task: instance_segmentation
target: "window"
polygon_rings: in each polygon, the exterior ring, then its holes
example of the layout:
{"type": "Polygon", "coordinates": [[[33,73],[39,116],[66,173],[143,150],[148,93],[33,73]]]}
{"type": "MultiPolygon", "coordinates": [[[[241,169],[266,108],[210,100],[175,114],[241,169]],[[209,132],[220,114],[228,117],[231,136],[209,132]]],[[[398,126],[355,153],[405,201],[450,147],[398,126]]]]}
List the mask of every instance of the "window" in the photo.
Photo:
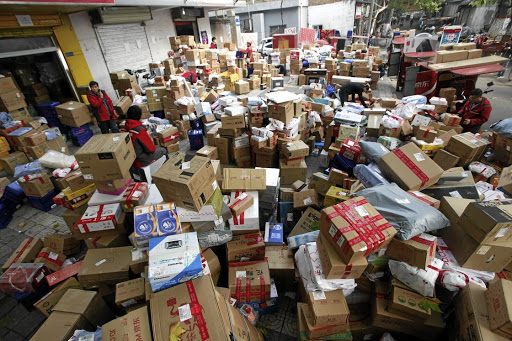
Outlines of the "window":
{"type": "Polygon", "coordinates": [[[321,30],[323,27],[323,25],[313,25],[313,28],[317,30],[321,30]]]}
{"type": "Polygon", "coordinates": [[[274,26],[270,26],[270,36],[272,36],[274,34],[283,34],[286,27],[286,25],[278,25],[274,26]]]}

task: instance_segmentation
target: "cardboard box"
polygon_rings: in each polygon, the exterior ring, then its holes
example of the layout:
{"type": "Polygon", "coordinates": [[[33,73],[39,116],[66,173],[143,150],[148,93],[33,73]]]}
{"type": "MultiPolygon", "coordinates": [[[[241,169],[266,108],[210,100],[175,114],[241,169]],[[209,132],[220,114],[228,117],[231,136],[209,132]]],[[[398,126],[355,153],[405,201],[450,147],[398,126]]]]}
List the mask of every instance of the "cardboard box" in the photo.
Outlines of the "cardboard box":
{"type": "Polygon", "coordinates": [[[256,260],[258,261],[244,262],[235,262],[229,263],[229,275],[228,283],[231,295],[234,298],[239,302],[261,302],[270,300],[270,277],[268,264],[266,260],[256,260]]]}
{"type": "Polygon", "coordinates": [[[429,128],[431,127],[425,126],[427,127],[419,126],[415,134],[416,139],[419,140],[425,141],[427,143],[433,143],[435,138],[436,136],[437,138],[437,131],[435,130],[429,128]]]}
{"type": "Polygon", "coordinates": [[[314,207],[318,207],[319,205],[317,192],[313,189],[308,189],[303,191],[294,193],[293,196],[293,208],[296,209],[303,209],[311,206],[314,207]]]}
{"type": "Polygon", "coordinates": [[[113,320],[102,326],[102,339],[109,340],[124,340],[128,341],[143,340],[152,340],[151,329],[148,314],[148,308],[144,306],[129,312],[123,316],[113,320]]]}
{"type": "Polygon", "coordinates": [[[413,237],[410,240],[404,241],[394,238],[389,245],[386,251],[386,255],[390,257],[407,263],[410,265],[415,266],[421,269],[425,269],[431,264],[432,260],[435,256],[435,252],[437,243],[437,237],[423,233],[418,236],[413,237]]]}
{"type": "Polygon", "coordinates": [[[266,191],[266,173],[264,169],[247,169],[227,168],[223,168],[223,180],[222,187],[223,191],[229,192],[244,191],[266,191]]]}
{"type": "Polygon", "coordinates": [[[2,266],[2,270],[5,271],[11,265],[14,263],[30,263],[34,261],[44,245],[40,238],[32,238],[32,237],[24,240],[2,266]]]}
{"type": "Polygon", "coordinates": [[[131,259],[131,246],[125,247],[108,248],[96,249],[89,249],[86,254],[83,262],[80,268],[78,275],[79,282],[86,288],[91,288],[101,284],[110,285],[129,279],[129,266],[131,259]]]}
{"type": "Polygon", "coordinates": [[[81,233],[95,232],[99,231],[116,229],[119,220],[122,212],[120,204],[116,203],[117,204],[109,204],[93,206],[89,206],[82,217],[81,217],[77,223],[77,227],[81,233]]]}
{"type": "Polygon", "coordinates": [[[243,81],[239,80],[241,81],[236,82],[235,85],[235,93],[241,95],[241,94],[245,94],[250,92],[249,82],[243,81]]]}
{"type": "Polygon", "coordinates": [[[423,301],[427,300],[425,297],[413,291],[408,290],[406,286],[396,285],[392,285],[390,295],[389,310],[391,313],[402,314],[413,319],[424,320],[428,319],[431,314],[431,309],[424,306],[423,301]]]}
{"type": "Polygon", "coordinates": [[[419,200],[437,209],[441,208],[440,207],[440,200],[437,199],[418,191],[408,191],[407,193],[414,197],[414,198],[419,200]]]}
{"type": "Polygon", "coordinates": [[[290,237],[310,232],[315,231],[319,229],[318,224],[320,217],[320,212],[311,207],[308,207],[299,220],[295,225],[292,231],[290,232],[289,237],[290,237]]]}
{"type": "Polygon", "coordinates": [[[491,313],[488,311],[486,301],[486,289],[479,286],[473,283],[468,283],[459,293],[455,298],[454,303],[456,318],[460,337],[465,340],[486,341],[503,341],[507,339],[495,333],[491,330],[489,317],[491,313]]]}
{"type": "Polygon", "coordinates": [[[34,263],[43,263],[49,270],[53,272],[58,271],[62,267],[63,263],[66,259],[65,255],[57,253],[53,249],[44,247],[41,250],[34,261],[34,263]]]}
{"type": "Polygon", "coordinates": [[[98,292],[75,289],[68,289],[59,301],[54,307],[54,312],[63,312],[83,315],[87,321],[96,326],[98,325],[102,325],[113,319],[114,316],[98,292]]]}
{"type": "Polygon", "coordinates": [[[203,270],[203,276],[208,274],[212,277],[212,281],[216,284],[218,280],[221,270],[221,266],[218,258],[216,254],[209,248],[203,250],[201,254],[202,258],[203,270]]]}
{"type": "Polygon", "coordinates": [[[50,291],[50,292],[34,303],[34,307],[47,317],[53,312],[53,308],[58,302],[66,292],[67,290],[72,289],[81,289],[81,286],[78,281],[74,278],[70,278],[64,282],[60,285],[50,291]]]}
{"type": "Polygon", "coordinates": [[[148,184],[143,182],[137,182],[129,184],[123,194],[122,198],[120,202],[123,212],[132,212],[135,207],[139,206],[144,204],[148,198],[150,194],[150,192],[148,184]]]}
{"type": "Polygon", "coordinates": [[[286,125],[288,125],[294,116],[294,109],[293,101],[276,104],[269,102],[267,103],[268,107],[268,113],[269,117],[278,120],[282,122],[286,125]]]}
{"type": "Polygon", "coordinates": [[[234,216],[237,217],[242,213],[244,212],[252,206],[254,202],[254,197],[252,196],[248,193],[242,193],[237,197],[236,197],[234,201],[229,204],[229,208],[234,216]]]}
{"type": "Polygon", "coordinates": [[[21,178],[18,182],[20,186],[24,193],[28,196],[43,197],[54,189],[54,186],[48,175],[45,173],[33,174],[35,175],[29,176],[33,179],[27,181],[25,178],[21,178]]]}
{"type": "Polygon", "coordinates": [[[90,183],[86,181],[81,171],[79,169],[68,174],[65,178],[66,182],[73,192],[77,191],[81,189],[90,185],[90,183]]]}
{"type": "Polygon", "coordinates": [[[489,323],[492,331],[506,338],[510,339],[512,332],[512,315],[511,308],[512,302],[510,301],[512,290],[512,283],[511,281],[499,278],[489,283],[489,289],[485,292],[488,314],[489,312],[489,323]]]}
{"type": "Polygon", "coordinates": [[[152,238],[149,241],[149,274],[148,278],[153,292],[160,291],[176,285],[184,281],[202,276],[203,270],[201,260],[199,245],[196,232],[182,234],[170,235],[162,237],[152,238]]]}
{"type": "Polygon", "coordinates": [[[460,159],[460,157],[453,154],[443,149],[442,149],[438,151],[437,152],[432,160],[441,167],[445,171],[451,168],[456,166],[460,159]]]}
{"type": "Polygon", "coordinates": [[[388,245],[397,232],[378,212],[371,204],[365,202],[363,197],[357,197],[334,206],[325,208],[321,211],[320,228],[321,232],[326,236],[330,243],[341,257],[345,263],[350,264],[358,258],[365,257],[370,254],[376,252],[380,249],[388,245]],[[351,219],[343,217],[350,212],[361,217],[360,226],[369,225],[373,217],[382,218],[370,224],[373,226],[377,226],[377,230],[373,227],[367,230],[366,238],[369,238],[379,231],[380,236],[378,242],[368,245],[363,241],[357,242],[352,242],[353,239],[361,238],[361,233],[366,229],[345,229],[351,226],[351,219]]]}
{"type": "Polygon", "coordinates": [[[177,206],[196,211],[199,211],[210,198],[218,187],[214,171],[210,159],[197,156],[193,157],[189,162],[184,162],[184,154],[180,153],[169,159],[153,176],[153,180],[160,192],[164,200],[168,202],[175,202],[177,206]]]}
{"type": "Polygon", "coordinates": [[[307,173],[307,167],[306,162],[302,159],[300,166],[287,165],[284,160],[280,160],[279,168],[281,169],[281,185],[290,185],[297,180],[306,181],[307,173]]]}
{"type": "Polygon", "coordinates": [[[438,183],[423,190],[424,193],[439,200],[444,196],[460,197],[470,199],[479,199],[479,194],[472,177],[470,171],[464,171],[462,167],[455,167],[457,168],[452,168],[444,172],[438,183]]]}
{"type": "Polygon", "coordinates": [[[126,309],[134,305],[145,302],[145,279],[143,278],[134,279],[116,284],[115,289],[115,304],[121,309],[126,309]]]}
{"type": "Polygon", "coordinates": [[[473,161],[477,159],[477,157],[480,147],[477,140],[463,134],[459,134],[451,137],[447,145],[445,146],[445,150],[451,153],[460,157],[460,159],[457,165],[461,167],[465,167],[466,166],[473,161]]]}
{"type": "Polygon", "coordinates": [[[334,186],[330,186],[330,187],[326,194],[325,195],[324,202],[324,206],[332,206],[347,200],[350,199],[350,192],[341,188],[334,186]]]}
{"type": "Polygon", "coordinates": [[[317,240],[317,246],[319,257],[326,279],[357,279],[361,276],[368,265],[366,258],[362,257],[354,260],[354,262],[350,264],[344,262],[331,244],[329,244],[328,239],[324,235],[320,234],[317,240]]]}
{"type": "Polygon", "coordinates": [[[498,187],[498,189],[504,192],[509,195],[512,193],[512,166],[511,166],[503,168],[501,174],[497,187],[498,187]]]}
{"type": "Polygon", "coordinates": [[[128,133],[119,133],[115,134],[111,134],[95,135],[82,147],[75,153],[75,157],[86,180],[101,181],[105,181],[114,180],[122,178],[126,178],[129,174],[129,170],[135,159],[135,153],[133,144],[128,133]]]}
{"type": "Polygon", "coordinates": [[[91,115],[87,105],[83,103],[72,101],[70,101],[59,105],[55,107],[58,116],[61,123],[70,126],[75,127],[79,127],[91,121],[91,115]]]}
{"type": "Polygon", "coordinates": [[[340,335],[345,338],[350,334],[349,330],[350,330],[348,323],[344,324],[331,324],[316,326],[313,321],[314,320],[314,316],[307,304],[298,303],[298,319],[302,319],[304,325],[305,323],[305,330],[308,340],[315,340],[327,336],[335,334],[340,335]]]}
{"type": "Polygon", "coordinates": [[[335,291],[316,292],[318,291],[308,292],[307,300],[309,309],[311,313],[313,325],[316,327],[320,327],[332,325],[347,325],[349,316],[349,308],[342,290],[333,290],[335,291]]]}
{"type": "Polygon", "coordinates": [[[444,115],[443,122],[446,126],[453,126],[460,125],[462,118],[461,116],[453,114],[449,114],[447,113],[444,115]]]}
{"type": "Polygon", "coordinates": [[[379,164],[379,168],[385,177],[397,183],[403,190],[420,190],[436,183],[441,177],[443,173],[443,169],[422,152],[415,144],[409,143],[383,156],[379,164]]]}
{"type": "Polygon", "coordinates": [[[79,314],[63,312],[53,312],[30,339],[32,341],[43,341],[47,340],[64,341],[68,341],[73,335],[76,330],[84,329],[91,330],[95,329],[87,319],[83,315],[79,314]]]}
{"type": "Polygon", "coordinates": [[[301,158],[305,157],[309,155],[309,146],[302,141],[300,140],[298,141],[290,142],[281,144],[281,150],[287,159],[294,159],[301,158]]]}
{"type": "Polygon", "coordinates": [[[265,258],[267,258],[269,269],[270,277],[274,279],[278,292],[285,292],[294,287],[292,282],[291,284],[290,278],[293,278],[295,273],[295,266],[292,249],[291,249],[284,245],[282,246],[265,246],[265,258]]]}
{"type": "Polygon", "coordinates": [[[196,155],[209,158],[209,159],[214,160],[218,159],[218,155],[217,148],[212,146],[204,146],[196,152],[196,155]]]}
{"type": "Polygon", "coordinates": [[[221,119],[222,127],[226,129],[245,128],[245,115],[241,115],[231,116],[222,114],[221,119]]]}
{"type": "Polygon", "coordinates": [[[15,152],[0,158],[0,164],[7,173],[9,175],[13,176],[14,174],[14,170],[16,166],[25,164],[29,162],[29,161],[26,155],[22,152],[15,152]]]}
{"type": "Polygon", "coordinates": [[[228,262],[235,262],[257,260],[262,260],[265,256],[265,246],[263,238],[260,233],[255,233],[253,234],[235,235],[231,241],[227,242],[226,246],[227,254],[227,258],[228,262]]]}
{"type": "Polygon", "coordinates": [[[0,94],[0,110],[10,112],[8,111],[13,111],[17,109],[23,108],[27,106],[26,102],[25,102],[23,94],[18,90],[15,90],[11,91],[0,94]]]}
{"type": "Polygon", "coordinates": [[[52,249],[56,252],[60,254],[66,255],[71,255],[76,253],[80,251],[80,242],[71,235],[67,234],[51,234],[53,235],[48,235],[44,237],[44,247],[52,249]]]}
{"type": "Polygon", "coordinates": [[[493,202],[477,203],[475,202],[468,205],[464,211],[458,223],[474,240],[481,243],[492,244],[508,241],[512,236],[512,205],[499,202],[493,202]]]}
{"type": "Polygon", "coordinates": [[[43,143],[47,140],[46,134],[43,132],[38,132],[26,138],[28,144],[32,146],[37,146],[43,143]]]}

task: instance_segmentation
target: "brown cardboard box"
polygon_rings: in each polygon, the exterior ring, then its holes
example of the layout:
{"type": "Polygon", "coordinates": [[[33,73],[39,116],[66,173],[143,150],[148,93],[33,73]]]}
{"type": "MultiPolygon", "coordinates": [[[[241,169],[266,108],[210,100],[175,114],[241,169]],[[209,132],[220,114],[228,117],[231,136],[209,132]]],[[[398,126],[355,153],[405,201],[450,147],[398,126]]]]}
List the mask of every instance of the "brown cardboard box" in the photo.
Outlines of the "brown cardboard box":
{"type": "Polygon", "coordinates": [[[260,302],[270,300],[270,280],[269,267],[266,260],[258,260],[260,261],[242,262],[235,262],[229,263],[229,274],[228,285],[230,290],[231,296],[237,300],[237,302],[260,302]]]}
{"type": "Polygon", "coordinates": [[[379,131],[383,117],[384,115],[380,113],[370,113],[368,117],[368,124],[366,129],[368,136],[378,137],[379,131]]]}
{"type": "Polygon", "coordinates": [[[348,322],[344,324],[320,324],[320,326],[316,326],[313,321],[314,320],[314,316],[307,304],[297,303],[298,307],[298,318],[302,320],[302,324],[306,326],[305,330],[308,340],[315,340],[330,335],[344,333],[350,330],[348,322]]]}
{"type": "Polygon", "coordinates": [[[270,277],[274,279],[278,292],[285,292],[293,288],[293,283],[289,280],[294,277],[295,271],[295,266],[293,254],[293,251],[284,245],[282,246],[265,246],[265,256],[267,260],[269,268],[270,277]]]}
{"type": "Polygon", "coordinates": [[[319,206],[318,201],[318,197],[317,192],[313,189],[308,189],[300,192],[295,192],[293,195],[293,208],[296,209],[304,209],[308,207],[317,207],[319,206]]]}
{"type": "MultiPolygon", "coordinates": [[[[440,210],[448,219],[452,225],[456,224],[462,215],[464,211],[469,204],[470,203],[476,200],[459,198],[445,196],[441,200],[440,210]]],[[[446,232],[446,228],[440,231],[441,233],[446,232]]]]}
{"type": "Polygon", "coordinates": [[[71,188],[72,192],[78,191],[79,190],[90,185],[90,183],[86,181],[81,171],[79,169],[68,174],[65,178],[69,188],[71,188]]]}
{"type": "Polygon", "coordinates": [[[19,184],[24,193],[28,196],[44,197],[44,196],[54,189],[54,186],[48,175],[45,173],[41,173],[39,177],[32,180],[26,181],[19,181],[19,184]]]}
{"type": "Polygon", "coordinates": [[[74,254],[80,251],[80,242],[71,235],[67,234],[51,234],[53,235],[48,235],[44,237],[44,247],[52,249],[59,254],[68,255],[74,254]]]}
{"type": "Polygon", "coordinates": [[[223,137],[216,137],[215,140],[215,146],[217,147],[218,151],[219,159],[221,164],[229,164],[230,162],[230,139],[223,137]]]}
{"type": "Polygon", "coordinates": [[[451,137],[448,143],[445,147],[445,150],[451,153],[460,157],[458,164],[458,166],[463,167],[467,166],[471,162],[476,160],[478,156],[480,148],[481,148],[477,139],[474,139],[466,135],[460,134],[451,137]]]}
{"type": "Polygon", "coordinates": [[[479,49],[469,49],[468,52],[468,57],[467,59],[481,58],[483,50],[479,49]]]}
{"type": "Polygon", "coordinates": [[[63,341],[68,341],[73,335],[75,331],[80,329],[95,330],[96,326],[93,327],[91,323],[81,314],[54,311],[30,339],[32,341],[44,341],[48,340],[63,341]]]}
{"type": "Polygon", "coordinates": [[[14,263],[29,263],[33,262],[43,247],[43,243],[40,238],[32,238],[32,237],[24,240],[7,260],[2,267],[2,270],[5,271],[11,265],[14,263]]]}
{"type": "Polygon", "coordinates": [[[239,80],[241,81],[236,82],[235,85],[235,93],[240,95],[242,94],[246,94],[250,92],[249,82],[243,81],[239,80]]]}
{"type": "Polygon", "coordinates": [[[88,108],[86,104],[78,102],[73,101],[69,101],[55,107],[59,119],[63,124],[74,127],[79,127],[91,121],[91,116],[88,108]]]}
{"type": "Polygon", "coordinates": [[[296,192],[291,188],[280,188],[280,201],[283,202],[293,202],[293,194],[296,192]]]}
{"type": "Polygon", "coordinates": [[[482,243],[491,244],[509,241],[512,237],[512,205],[499,202],[486,202],[484,203],[470,203],[464,211],[458,223],[475,241],[482,243]]]}
{"type": "Polygon", "coordinates": [[[432,129],[430,128],[432,127],[424,126],[426,127],[420,126],[417,130],[415,134],[416,139],[419,140],[425,141],[427,143],[433,143],[435,138],[437,135],[437,131],[432,129]]]}
{"type": "Polygon", "coordinates": [[[440,200],[437,199],[418,191],[408,191],[407,193],[414,197],[415,198],[437,209],[439,209],[441,204],[440,200]]]}
{"type": "Polygon", "coordinates": [[[309,148],[307,144],[300,140],[299,141],[295,141],[281,144],[281,150],[287,159],[291,159],[302,158],[309,155],[309,148]]]}
{"type": "Polygon", "coordinates": [[[114,180],[124,178],[129,174],[129,170],[135,159],[135,153],[133,144],[128,133],[119,133],[115,134],[111,134],[95,135],[82,147],[75,153],[75,157],[86,180],[103,181],[114,180]]]}
{"type": "Polygon", "coordinates": [[[289,101],[291,102],[286,102],[278,104],[273,104],[275,103],[268,102],[268,114],[270,118],[276,119],[282,122],[286,125],[289,124],[294,115],[294,109],[293,102],[289,101]]]}
{"type": "Polygon", "coordinates": [[[422,302],[427,299],[423,296],[413,291],[408,290],[406,286],[396,285],[392,285],[390,294],[389,311],[396,314],[402,314],[413,319],[424,320],[428,319],[431,315],[431,309],[424,307],[422,302]]]}
{"type": "Polygon", "coordinates": [[[196,156],[189,162],[184,163],[184,154],[179,153],[167,161],[153,176],[153,180],[161,193],[165,201],[171,202],[175,202],[178,206],[193,210],[199,211],[209,199],[218,187],[212,165],[210,159],[204,157],[196,156]]]}
{"type": "Polygon", "coordinates": [[[486,299],[486,289],[479,286],[473,283],[468,283],[459,293],[455,298],[454,304],[456,316],[456,320],[459,327],[459,332],[460,338],[464,340],[485,341],[504,341],[508,339],[501,336],[493,332],[491,329],[489,320],[491,313],[487,308],[486,299]]]}
{"type": "MultiPolygon", "coordinates": [[[[496,138],[494,155],[497,160],[507,165],[512,163],[512,152],[511,154],[512,146],[512,139],[506,138],[499,134],[497,134],[496,138]]],[[[4,158],[0,159],[1,160],[4,158]]]]}
{"type": "MultiPolygon", "coordinates": [[[[107,248],[126,246],[130,245],[128,238],[125,233],[117,233],[115,234],[83,239],[88,249],[107,248]]],[[[132,263],[130,263],[130,267],[132,268],[132,263]]],[[[132,253],[132,259],[133,257],[133,252],[132,253]]]]}
{"type": "Polygon", "coordinates": [[[366,258],[362,257],[354,260],[352,264],[346,264],[337,253],[333,246],[328,241],[324,235],[320,234],[317,240],[317,245],[318,253],[326,279],[357,279],[361,276],[368,265],[366,258]]]}
{"type": "Polygon", "coordinates": [[[245,115],[241,115],[231,116],[222,114],[221,119],[222,127],[226,129],[245,128],[245,115]]]}
{"type": "Polygon", "coordinates": [[[23,94],[18,90],[15,90],[11,91],[0,94],[0,110],[10,112],[8,111],[13,111],[17,109],[23,108],[27,106],[26,102],[25,102],[23,94]]]}
{"type": "Polygon", "coordinates": [[[333,325],[347,325],[349,316],[349,308],[342,290],[333,290],[335,291],[315,292],[308,292],[307,300],[312,319],[313,325],[316,327],[321,327],[333,325]]]}
{"type": "Polygon", "coordinates": [[[214,160],[218,159],[218,155],[217,148],[212,146],[209,146],[207,145],[197,151],[196,154],[197,156],[201,156],[211,159],[209,160],[214,160]]]}
{"type": "Polygon", "coordinates": [[[26,138],[27,142],[30,146],[37,146],[43,143],[47,140],[46,135],[44,132],[40,132],[29,136],[29,137],[26,138]]]}
{"type": "Polygon", "coordinates": [[[14,175],[14,170],[17,165],[22,165],[28,163],[29,161],[26,155],[22,152],[14,152],[6,156],[0,158],[0,164],[6,172],[10,175],[14,175]]]}
{"type": "Polygon", "coordinates": [[[456,50],[471,50],[476,49],[476,43],[456,43],[458,44],[454,44],[453,49],[456,50]]]}
{"type": "Polygon", "coordinates": [[[0,78],[0,94],[17,90],[18,88],[15,82],[12,77],[8,76],[0,78]]]}
{"type": "Polygon", "coordinates": [[[455,167],[444,172],[439,182],[423,190],[422,192],[439,200],[444,196],[455,196],[470,199],[479,199],[479,194],[475,184],[474,180],[469,171],[464,171],[463,167],[455,167]]]}
{"type": "Polygon", "coordinates": [[[307,173],[307,166],[305,161],[303,160],[300,166],[288,166],[284,160],[280,160],[281,178],[281,185],[290,185],[297,180],[306,181],[307,173]]]}
{"type": "Polygon", "coordinates": [[[53,312],[53,308],[58,302],[66,292],[67,290],[72,289],[81,289],[81,286],[77,280],[73,277],[68,279],[64,282],[52,290],[47,294],[40,299],[35,303],[34,302],[34,307],[47,317],[53,312]]]}
{"type": "Polygon", "coordinates": [[[433,159],[434,162],[440,166],[443,170],[447,170],[451,168],[456,166],[460,159],[460,157],[453,154],[443,149],[439,150],[439,152],[438,150],[433,159]]]}
{"type": "Polygon", "coordinates": [[[320,172],[315,172],[311,177],[308,186],[309,189],[313,189],[320,195],[325,196],[332,185],[332,183],[328,181],[328,177],[327,175],[320,172]]]}
{"type": "Polygon", "coordinates": [[[259,233],[252,234],[248,234],[233,236],[233,239],[226,244],[227,256],[228,262],[235,262],[253,260],[259,260],[265,258],[265,246],[262,235],[259,233]]]}
{"type": "Polygon", "coordinates": [[[244,191],[266,191],[266,171],[263,169],[246,169],[228,168],[224,168],[223,173],[223,177],[222,190],[227,192],[244,191]]]}
{"type": "MultiPolygon", "coordinates": [[[[372,226],[382,226],[379,233],[379,242],[370,247],[362,241],[358,243],[348,243],[355,238],[361,237],[360,233],[355,230],[345,229],[352,224],[340,215],[337,215],[330,218],[331,214],[337,212],[336,207],[332,206],[326,208],[321,211],[320,228],[321,232],[326,236],[329,242],[335,249],[342,259],[347,264],[351,264],[358,258],[364,257],[388,245],[397,232],[384,218],[372,223],[372,226]]],[[[379,212],[370,204],[363,201],[364,197],[356,197],[337,205],[346,212],[350,211],[357,215],[359,211],[364,217],[359,223],[361,226],[369,224],[369,220],[373,217],[380,216],[379,212]]],[[[366,237],[369,238],[376,233],[373,229],[368,231],[366,237]]],[[[361,233],[365,229],[360,229],[361,233]]]]}
{"type": "Polygon", "coordinates": [[[43,263],[49,269],[53,272],[60,270],[64,261],[66,260],[66,256],[62,254],[56,253],[53,249],[44,247],[41,250],[34,261],[34,263],[43,263]]]}
{"type": "Polygon", "coordinates": [[[129,266],[131,259],[131,247],[126,247],[91,249],[88,250],[78,274],[78,278],[81,284],[86,288],[91,288],[103,284],[115,284],[121,281],[129,279],[129,266]]]}
{"type": "MultiPolygon", "coordinates": [[[[295,225],[293,229],[288,236],[293,236],[302,234],[318,230],[318,223],[320,219],[320,212],[309,206],[306,211],[302,214],[300,219],[295,225]]],[[[324,271],[325,273],[325,268],[324,271]]]]}
{"type": "Polygon", "coordinates": [[[216,284],[220,275],[221,269],[221,265],[217,256],[210,248],[206,248],[208,249],[205,249],[201,252],[202,256],[208,265],[208,266],[213,283],[216,284]]]}
{"type": "Polygon", "coordinates": [[[450,227],[442,230],[441,235],[444,241],[461,267],[468,268],[476,270],[494,272],[501,272],[512,260],[512,249],[507,242],[489,244],[477,242],[468,234],[464,230],[458,223],[452,223],[450,227]]]}
{"type": "Polygon", "coordinates": [[[121,309],[126,309],[131,306],[141,303],[145,302],[145,279],[143,277],[115,284],[115,304],[121,309]]]}
{"type": "Polygon", "coordinates": [[[121,96],[117,101],[114,106],[114,109],[118,115],[122,116],[126,114],[128,109],[132,104],[132,99],[128,96],[121,96]]]}
{"type": "Polygon", "coordinates": [[[447,113],[444,115],[443,122],[446,126],[453,126],[460,125],[462,118],[461,116],[453,114],[449,114],[447,113]]]}
{"type": "Polygon", "coordinates": [[[229,208],[234,216],[237,217],[248,209],[254,204],[254,197],[248,193],[241,193],[235,200],[229,204],[229,208]]]}
{"type": "Polygon", "coordinates": [[[512,281],[500,278],[490,282],[489,287],[485,294],[486,298],[487,308],[489,315],[489,323],[492,331],[504,337],[509,339],[512,334],[512,304],[511,300],[512,288],[512,281]]]}
{"type": "Polygon", "coordinates": [[[502,191],[503,191],[509,195],[512,193],[512,166],[511,166],[503,168],[501,173],[497,187],[502,191]]]}
{"type": "Polygon", "coordinates": [[[151,329],[148,314],[148,307],[144,306],[129,312],[123,316],[113,320],[102,326],[102,339],[109,340],[123,340],[127,341],[146,340],[152,340],[151,333],[151,329]]]}
{"type": "Polygon", "coordinates": [[[416,236],[409,240],[404,241],[394,238],[389,245],[386,251],[386,255],[390,257],[407,263],[410,265],[415,266],[421,269],[426,269],[428,265],[430,265],[434,257],[437,243],[437,237],[423,233],[418,236],[416,236]]]}
{"type": "Polygon", "coordinates": [[[385,177],[396,182],[403,190],[420,190],[436,183],[441,177],[443,173],[443,169],[422,152],[415,144],[410,143],[398,149],[383,156],[379,164],[379,168],[385,177]]]}
{"type": "Polygon", "coordinates": [[[83,205],[73,209],[67,209],[62,215],[62,217],[66,223],[66,224],[71,232],[73,227],[80,218],[81,218],[88,206],[87,205],[83,205]]]}
{"type": "Polygon", "coordinates": [[[115,317],[103,300],[98,292],[75,289],[68,289],[54,307],[54,312],[63,312],[83,315],[93,326],[102,325],[113,319],[115,317]]]}

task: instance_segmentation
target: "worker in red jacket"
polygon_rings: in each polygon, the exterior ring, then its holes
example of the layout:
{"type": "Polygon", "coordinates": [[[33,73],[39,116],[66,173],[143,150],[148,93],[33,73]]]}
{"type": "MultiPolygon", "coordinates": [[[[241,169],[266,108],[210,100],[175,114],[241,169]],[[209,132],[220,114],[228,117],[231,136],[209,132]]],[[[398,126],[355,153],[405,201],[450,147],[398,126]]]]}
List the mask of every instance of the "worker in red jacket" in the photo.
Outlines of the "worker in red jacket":
{"type": "Polygon", "coordinates": [[[215,49],[219,48],[217,46],[216,37],[213,37],[211,42],[210,49],[215,49]]]}
{"type": "Polygon", "coordinates": [[[100,90],[98,83],[95,81],[91,81],[89,85],[91,89],[87,96],[88,100],[91,105],[93,112],[93,114],[97,121],[102,134],[108,134],[110,130],[113,133],[118,133],[119,131],[116,120],[115,121],[116,115],[113,106],[113,104],[111,100],[104,90],[100,90]]]}
{"type": "Polygon", "coordinates": [[[247,42],[247,48],[244,50],[240,50],[240,52],[241,52],[248,55],[247,57],[250,59],[250,62],[254,62],[253,52],[251,47],[252,45],[252,43],[251,42],[247,42]]]}
{"type": "Polygon", "coordinates": [[[146,130],[142,125],[140,119],[142,115],[142,111],[140,107],[136,105],[129,107],[127,114],[127,119],[125,123],[125,130],[129,133],[135,150],[136,158],[132,166],[136,168],[141,168],[146,166],[161,158],[163,156],[167,154],[166,148],[156,146],[146,130]]]}
{"type": "Polygon", "coordinates": [[[464,104],[462,108],[458,113],[462,118],[461,124],[464,129],[464,132],[468,132],[477,133],[485,122],[487,122],[491,113],[492,109],[491,105],[487,98],[483,97],[483,90],[476,88],[470,92],[469,100],[464,104]]]}

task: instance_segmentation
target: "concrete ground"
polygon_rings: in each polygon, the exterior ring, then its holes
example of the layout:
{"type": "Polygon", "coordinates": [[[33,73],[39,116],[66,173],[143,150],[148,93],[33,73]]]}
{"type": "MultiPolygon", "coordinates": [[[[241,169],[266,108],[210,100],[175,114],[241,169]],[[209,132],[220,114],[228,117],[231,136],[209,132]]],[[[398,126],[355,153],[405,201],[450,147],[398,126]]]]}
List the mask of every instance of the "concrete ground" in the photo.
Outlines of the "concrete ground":
{"type": "MultiPolygon", "coordinates": [[[[68,228],[61,216],[65,209],[58,206],[49,212],[44,212],[31,207],[27,202],[15,214],[13,219],[6,229],[0,230],[0,264],[4,263],[24,239],[31,237],[43,238],[47,235],[57,233],[69,233],[68,228]]],[[[46,318],[41,313],[30,306],[26,307],[11,296],[0,292],[0,341],[18,341],[29,340],[46,318]]],[[[283,308],[277,314],[265,316],[265,323],[270,327],[269,334],[269,340],[295,340],[296,330],[296,314],[294,300],[285,296],[279,303],[283,308]]],[[[386,76],[378,84],[378,89],[374,90],[374,97],[395,97],[394,85],[386,76]]],[[[308,166],[308,178],[315,172],[323,170],[319,163],[319,158],[312,156],[305,159],[308,166]]],[[[180,150],[192,154],[188,141],[184,140],[180,142],[180,150]]],[[[286,85],[287,90],[296,93],[303,92],[299,87],[286,85]]],[[[255,96],[265,93],[270,90],[254,90],[249,94],[255,96]]],[[[68,148],[72,154],[79,149],[68,141],[68,148]]],[[[98,127],[92,127],[94,133],[99,133],[98,127]]],[[[0,177],[6,175],[4,171],[0,171],[0,177]]]]}

